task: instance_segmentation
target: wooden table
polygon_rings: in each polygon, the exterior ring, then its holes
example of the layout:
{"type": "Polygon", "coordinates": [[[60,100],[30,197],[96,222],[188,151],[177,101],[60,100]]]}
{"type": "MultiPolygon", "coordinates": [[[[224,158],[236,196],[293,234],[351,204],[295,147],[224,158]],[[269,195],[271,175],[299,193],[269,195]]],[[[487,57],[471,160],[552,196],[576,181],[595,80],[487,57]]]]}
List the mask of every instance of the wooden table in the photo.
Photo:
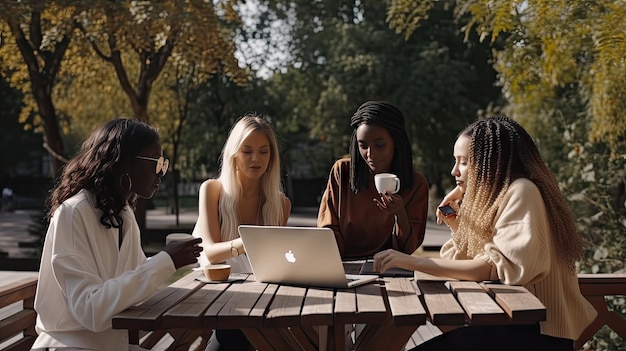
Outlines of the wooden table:
{"type": "Polygon", "coordinates": [[[203,273],[193,272],[159,291],[142,304],[122,312],[113,318],[113,328],[128,329],[132,340],[137,343],[137,330],[158,330],[175,328],[214,329],[241,329],[258,350],[345,350],[346,325],[360,324],[365,326],[354,345],[355,350],[401,350],[417,327],[426,323],[427,318],[433,325],[444,326],[511,324],[533,324],[546,319],[545,308],[536,297],[522,287],[438,279],[382,278],[373,283],[350,289],[330,289],[298,287],[255,282],[253,276],[247,276],[247,280],[230,283],[206,284],[196,280],[203,273]]]}

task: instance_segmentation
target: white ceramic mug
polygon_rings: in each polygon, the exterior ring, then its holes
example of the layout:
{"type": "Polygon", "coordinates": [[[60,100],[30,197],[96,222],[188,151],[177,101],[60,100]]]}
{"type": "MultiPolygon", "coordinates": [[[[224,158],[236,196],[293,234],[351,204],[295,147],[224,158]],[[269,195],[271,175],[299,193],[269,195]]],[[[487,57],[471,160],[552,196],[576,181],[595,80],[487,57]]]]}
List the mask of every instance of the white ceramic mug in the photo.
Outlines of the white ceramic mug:
{"type": "Polygon", "coordinates": [[[378,192],[381,194],[385,193],[386,191],[392,194],[397,193],[400,189],[400,180],[395,174],[389,173],[379,173],[374,176],[375,185],[378,192]]]}

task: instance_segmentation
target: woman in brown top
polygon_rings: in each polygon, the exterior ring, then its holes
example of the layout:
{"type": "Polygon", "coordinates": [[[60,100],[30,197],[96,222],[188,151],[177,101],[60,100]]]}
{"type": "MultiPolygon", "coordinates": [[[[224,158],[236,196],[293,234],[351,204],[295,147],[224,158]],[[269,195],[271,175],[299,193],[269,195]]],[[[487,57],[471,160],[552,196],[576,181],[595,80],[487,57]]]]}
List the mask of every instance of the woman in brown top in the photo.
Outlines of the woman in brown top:
{"type": "Polygon", "coordinates": [[[392,248],[410,254],[423,242],[427,217],[428,195],[428,185],[424,176],[413,170],[411,145],[405,131],[404,116],[398,108],[388,102],[376,101],[368,101],[359,107],[351,119],[351,126],[354,130],[351,138],[350,159],[339,159],[333,166],[320,206],[317,223],[318,227],[330,227],[334,232],[342,258],[364,258],[386,249],[392,248]],[[374,184],[374,175],[380,173],[394,173],[400,180],[400,192],[393,194],[389,193],[379,194],[374,184]]]}

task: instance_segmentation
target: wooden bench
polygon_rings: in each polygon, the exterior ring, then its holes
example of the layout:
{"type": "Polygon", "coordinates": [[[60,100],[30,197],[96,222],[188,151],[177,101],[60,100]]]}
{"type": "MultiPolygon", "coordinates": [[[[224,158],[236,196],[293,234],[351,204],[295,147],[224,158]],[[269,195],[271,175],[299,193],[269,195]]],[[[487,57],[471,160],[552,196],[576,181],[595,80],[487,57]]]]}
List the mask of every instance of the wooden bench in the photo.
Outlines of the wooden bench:
{"type": "MultiPolygon", "coordinates": [[[[34,301],[37,283],[37,276],[16,279],[0,286],[0,351],[23,351],[30,350],[37,336],[35,331],[36,313],[34,309],[34,301]]],[[[210,330],[177,329],[177,330],[158,331],[147,333],[135,334],[135,343],[140,343],[142,347],[157,350],[188,350],[192,349],[203,350],[211,334],[210,330]]]]}
{"type": "Polygon", "coordinates": [[[606,325],[619,335],[622,339],[626,340],[626,319],[622,318],[617,312],[609,310],[604,296],[621,295],[626,295],[626,274],[579,274],[578,277],[580,289],[582,294],[594,307],[597,311],[598,315],[591,325],[588,326],[575,343],[575,349],[582,349],[583,345],[593,337],[600,328],[606,325]]]}
{"type": "Polygon", "coordinates": [[[35,326],[36,314],[34,307],[34,303],[37,281],[37,277],[28,277],[0,286],[0,311],[2,311],[0,323],[0,350],[13,351],[30,350],[36,338],[35,326]]]}

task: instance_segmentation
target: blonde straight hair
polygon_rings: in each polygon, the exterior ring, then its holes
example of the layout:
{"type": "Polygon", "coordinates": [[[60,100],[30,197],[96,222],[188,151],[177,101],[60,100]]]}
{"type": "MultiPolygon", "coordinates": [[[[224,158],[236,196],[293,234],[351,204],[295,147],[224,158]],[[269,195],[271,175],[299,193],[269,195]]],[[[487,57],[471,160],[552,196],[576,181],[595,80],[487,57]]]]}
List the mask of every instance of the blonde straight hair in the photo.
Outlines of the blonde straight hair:
{"type": "Polygon", "coordinates": [[[242,194],[242,186],[236,174],[235,157],[240,150],[245,139],[254,132],[259,131],[263,132],[269,140],[270,146],[270,157],[268,168],[261,178],[262,195],[265,200],[262,209],[263,225],[282,225],[284,221],[283,208],[283,198],[284,194],[280,176],[280,159],[276,136],[268,121],[258,115],[248,114],[239,119],[230,132],[222,152],[221,159],[222,163],[219,178],[222,188],[219,201],[219,208],[221,235],[223,242],[235,239],[239,236],[237,229],[240,223],[239,212],[239,204],[242,194]]]}

